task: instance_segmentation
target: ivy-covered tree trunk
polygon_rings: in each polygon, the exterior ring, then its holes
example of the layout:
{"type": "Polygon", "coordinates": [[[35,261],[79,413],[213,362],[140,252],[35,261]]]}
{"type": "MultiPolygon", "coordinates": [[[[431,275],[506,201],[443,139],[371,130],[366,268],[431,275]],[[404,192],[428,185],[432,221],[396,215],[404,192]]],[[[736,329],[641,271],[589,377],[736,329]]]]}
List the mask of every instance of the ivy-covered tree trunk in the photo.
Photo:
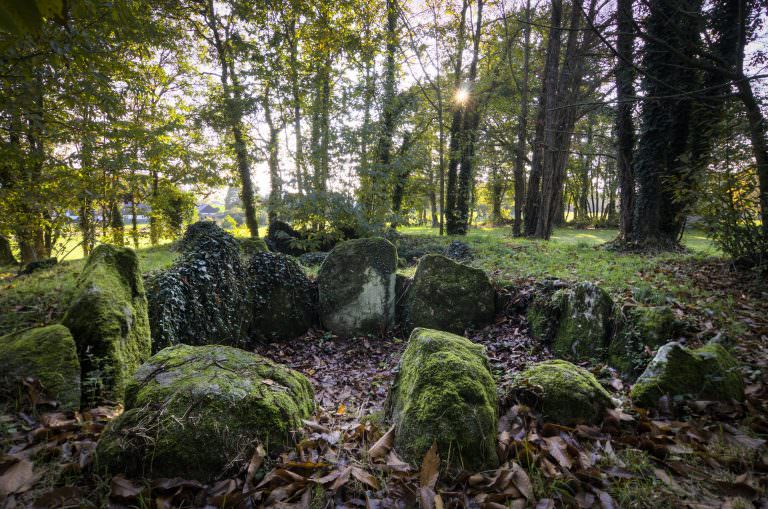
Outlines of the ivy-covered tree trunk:
{"type": "Polygon", "coordinates": [[[125,230],[121,207],[117,199],[112,200],[110,214],[110,226],[112,241],[113,244],[120,246],[125,246],[125,230]]]}
{"type": "Polygon", "coordinates": [[[296,18],[294,15],[288,24],[287,31],[290,40],[289,47],[290,76],[292,97],[291,104],[293,111],[293,115],[295,146],[295,177],[298,194],[303,194],[305,191],[305,185],[306,177],[304,167],[303,140],[302,129],[302,96],[299,82],[298,37],[296,31],[296,18]]]}
{"type": "Polygon", "coordinates": [[[269,83],[265,88],[264,92],[261,98],[262,106],[264,110],[265,119],[269,132],[267,143],[268,164],[270,179],[270,192],[268,200],[268,220],[270,224],[277,219],[282,193],[282,183],[280,175],[279,160],[279,137],[280,129],[276,126],[272,116],[272,106],[270,102],[271,94],[271,87],[269,83]]]}
{"type": "Polygon", "coordinates": [[[634,82],[633,51],[634,41],[633,0],[617,0],[617,28],[618,32],[616,44],[617,58],[615,74],[617,101],[616,116],[616,155],[620,192],[619,241],[627,240],[632,237],[633,216],[635,203],[635,179],[632,161],[635,139],[632,115],[634,96],[634,82]]]}
{"type": "MultiPolygon", "coordinates": [[[[379,202],[386,203],[386,180],[385,175],[390,176],[394,181],[395,186],[393,190],[393,215],[391,226],[396,229],[398,222],[397,216],[402,200],[404,185],[395,174],[397,170],[392,165],[392,146],[395,127],[396,73],[397,32],[398,8],[396,0],[387,0],[387,21],[385,37],[386,42],[383,91],[381,120],[376,152],[377,158],[377,175],[373,180],[371,188],[374,194],[373,199],[379,202]]],[[[382,219],[383,213],[379,205],[373,209],[372,219],[377,223],[382,219]]]]}
{"type": "MultiPolygon", "coordinates": [[[[445,193],[445,229],[447,234],[453,234],[457,231],[459,221],[457,205],[458,195],[458,172],[461,158],[465,132],[462,126],[464,121],[464,106],[454,100],[452,120],[449,135],[447,178],[445,193]]],[[[469,0],[463,0],[457,35],[457,45],[454,70],[454,94],[458,91],[462,84],[463,55],[465,44],[466,16],[469,5],[469,0]]]]}
{"type": "Polygon", "coordinates": [[[643,57],[644,76],[641,84],[646,97],[642,107],[640,135],[634,165],[638,188],[631,239],[640,248],[654,250],[673,250],[679,248],[679,241],[688,207],[694,198],[685,186],[689,166],[687,156],[693,98],[693,92],[701,87],[697,74],[688,64],[693,57],[699,38],[701,0],[652,0],[648,3],[649,13],[645,21],[646,33],[643,57]]]}

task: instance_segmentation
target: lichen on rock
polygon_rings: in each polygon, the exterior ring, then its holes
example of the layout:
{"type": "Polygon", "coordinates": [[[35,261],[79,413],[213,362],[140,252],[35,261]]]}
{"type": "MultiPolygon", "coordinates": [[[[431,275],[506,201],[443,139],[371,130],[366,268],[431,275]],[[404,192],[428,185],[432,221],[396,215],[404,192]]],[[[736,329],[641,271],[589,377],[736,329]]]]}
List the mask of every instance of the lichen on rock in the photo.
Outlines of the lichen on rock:
{"type": "Polygon", "coordinates": [[[609,365],[619,370],[624,376],[634,379],[643,371],[652,358],[652,352],[673,339],[683,325],[676,317],[670,306],[635,306],[627,309],[623,312],[617,312],[616,323],[616,333],[610,343],[608,361],[609,365]]]}
{"type": "Polygon", "coordinates": [[[255,237],[249,237],[245,238],[238,238],[237,240],[240,245],[243,254],[246,259],[258,253],[269,252],[269,249],[264,239],[255,237]]]}
{"type": "Polygon", "coordinates": [[[182,343],[191,345],[212,344],[242,345],[249,322],[248,294],[245,283],[245,269],[240,253],[240,246],[233,236],[210,221],[202,221],[189,226],[181,243],[182,254],[171,268],[152,275],[147,281],[147,291],[149,298],[149,315],[152,327],[153,350],[157,351],[168,346],[182,343]]]}
{"type": "Polygon", "coordinates": [[[320,317],[323,324],[330,331],[341,336],[348,337],[359,335],[383,333],[393,325],[395,317],[395,306],[397,255],[394,245],[382,238],[366,238],[347,241],[337,245],[329,254],[320,267],[317,280],[319,295],[320,317]]]}
{"type": "Polygon", "coordinates": [[[147,303],[138,256],[133,250],[103,244],[96,247],[90,256],[79,278],[74,299],[63,319],[63,325],[69,329],[76,343],[82,371],[83,395],[90,400],[102,398],[122,401],[126,385],[140,364],[151,355],[151,337],[147,311],[147,303]]]}
{"type": "Polygon", "coordinates": [[[27,329],[0,337],[0,399],[13,404],[21,402],[21,395],[27,392],[22,385],[23,379],[32,378],[39,382],[43,390],[42,399],[56,401],[61,410],[76,410],[80,409],[81,391],[81,370],[74,339],[67,328],[61,325],[50,326],[27,329]]]}
{"type": "Polygon", "coordinates": [[[462,333],[468,328],[479,328],[493,321],[495,314],[495,292],[487,276],[482,270],[458,263],[440,255],[431,254],[423,256],[419,263],[413,281],[407,292],[403,309],[406,328],[425,327],[457,333],[462,333]]]}
{"type": "Polygon", "coordinates": [[[437,443],[444,471],[468,470],[477,471],[496,467],[498,463],[496,452],[496,436],[498,424],[497,395],[484,347],[454,334],[435,330],[418,328],[412,332],[408,345],[401,358],[396,377],[386,402],[386,417],[395,427],[395,449],[407,461],[417,466],[433,443],[437,443]]]}
{"type": "Polygon", "coordinates": [[[676,342],[670,342],[659,349],[656,355],[632,387],[630,395],[634,404],[640,407],[655,407],[664,396],[674,399],[688,398],[719,401],[743,400],[744,396],[743,382],[738,363],[722,345],[713,343],[694,350],[687,348],[676,342]]]}
{"type": "Polygon", "coordinates": [[[565,360],[555,359],[534,364],[514,376],[510,391],[512,398],[532,408],[541,414],[543,420],[569,426],[588,423],[596,423],[602,418],[606,410],[614,406],[610,395],[590,372],[565,360]]]}
{"type": "Polygon", "coordinates": [[[265,358],[236,348],[215,345],[201,346],[179,345],[162,350],[140,368],[126,393],[126,411],[109,424],[98,444],[96,454],[97,469],[137,477],[178,477],[208,482],[238,471],[250,458],[259,441],[270,451],[278,451],[291,440],[291,431],[300,428],[301,420],[310,417],[314,407],[312,388],[308,380],[299,373],[265,358]]]}
{"type": "Polygon", "coordinates": [[[561,288],[553,292],[543,291],[538,294],[529,308],[527,317],[533,336],[551,345],[553,352],[559,357],[577,361],[588,360],[593,361],[605,359],[613,330],[613,301],[606,291],[591,282],[580,282],[569,288],[561,288]]]}
{"type": "Polygon", "coordinates": [[[247,281],[251,311],[251,320],[248,332],[249,339],[275,340],[296,338],[307,331],[313,324],[316,315],[314,293],[311,283],[297,263],[285,254],[263,252],[252,255],[247,268],[247,281]]]}

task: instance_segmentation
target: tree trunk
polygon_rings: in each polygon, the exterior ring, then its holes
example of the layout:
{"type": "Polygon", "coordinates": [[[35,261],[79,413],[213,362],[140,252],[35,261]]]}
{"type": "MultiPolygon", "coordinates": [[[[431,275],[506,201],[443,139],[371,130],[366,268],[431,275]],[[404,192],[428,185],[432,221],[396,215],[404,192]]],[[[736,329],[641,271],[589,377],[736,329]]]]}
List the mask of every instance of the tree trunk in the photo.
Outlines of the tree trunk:
{"type": "Polygon", "coordinates": [[[759,187],[762,228],[765,238],[768,239],[768,144],[766,140],[766,122],[759,105],[754,95],[750,82],[745,79],[740,79],[737,84],[740,98],[744,104],[749,125],[749,134],[757,169],[759,187]]]}
{"type": "MultiPolygon", "coordinates": [[[[387,25],[385,37],[386,42],[381,122],[377,146],[377,159],[378,171],[372,187],[374,194],[375,203],[379,204],[385,199],[386,181],[385,174],[395,179],[395,187],[393,191],[393,217],[390,225],[395,229],[398,224],[397,216],[402,200],[404,185],[394,174],[394,170],[392,166],[392,143],[395,127],[396,73],[397,31],[398,9],[397,0],[387,0],[386,4],[387,14],[387,25]]],[[[383,219],[384,211],[375,206],[372,219],[377,223],[383,219]]]]}
{"type": "Polygon", "coordinates": [[[529,101],[530,46],[531,32],[531,9],[530,0],[526,0],[524,24],[523,71],[520,98],[520,111],[518,117],[518,125],[516,155],[514,165],[514,187],[515,185],[513,235],[518,238],[521,234],[523,205],[525,201],[525,179],[526,141],[529,101]]]}
{"type": "Polygon", "coordinates": [[[244,211],[246,224],[252,237],[259,237],[253,185],[251,178],[250,164],[244,132],[241,89],[232,59],[219,32],[218,21],[215,13],[213,0],[209,0],[206,14],[211,31],[220,66],[220,78],[225,98],[225,112],[233,137],[232,149],[235,154],[237,171],[241,182],[241,195],[244,211]]]}
{"type": "Polygon", "coordinates": [[[635,135],[632,115],[634,95],[634,82],[633,51],[634,41],[633,0],[617,0],[617,28],[618,32],[616,45],[617,57],[615,76],[617,94],[616,127],[616,152],[620,193],[619,240],[623,241],[632,238],[633,215],[635,203],[635,179],[632,161],[635,135]]]}
{"type": "Polygon", "coordinates": [[[524,235],[529,236],[534,235],[538,220],[543,160],[546,142],[545,141],[548,110],[548,101],[553,101],[556,90],[560,48],[561,44],[562,0],[552,0],[551,13],[542,88],[539,100],[539,108],[537,113],[531,170],[527,187],[527,194],[525,202],[524,227],[524,235]]]}
{"type": "Polygon", "coordinates": [[[699,20],[702,0],[652,0],[648,3],[649,11],[645,24],[648,37],[645,42],[643,63],[647,74],[642,81],[646,97],[641,116],[640,136],[634,162],[634,170],[638,186],[633,219],[632,240],[639,248],[655,250],[679,250],[679,239],[683,227],[688,205],[693,198],[684,186],[688,166],[685,160],[688,144],[692,104],[691,93],[702,86],[686,64],[692,59],[699,36],[699,20]]]}
{"type": "Polygon", "coordinates": [[[289,57],[290,61],[292,102],[295,143],[295,176],[297,188],[297,192],[302,195],[305,191],[305,182],[306,178],[304,168],[301,102],[301,93],[299,83],[298,40],[296,32],[296,19],[294,17],[289,24],[288,31],[291,40],[289,57]]]}

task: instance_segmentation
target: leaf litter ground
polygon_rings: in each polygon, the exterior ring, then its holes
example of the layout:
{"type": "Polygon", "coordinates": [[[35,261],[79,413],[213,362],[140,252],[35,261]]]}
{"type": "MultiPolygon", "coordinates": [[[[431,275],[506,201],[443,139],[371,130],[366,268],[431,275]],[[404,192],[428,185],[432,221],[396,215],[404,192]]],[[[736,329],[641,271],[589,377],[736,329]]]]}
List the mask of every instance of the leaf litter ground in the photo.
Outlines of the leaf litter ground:
{"type": "MultiPolygon", "coordinates": [[[[538,421],[528,408],[503,398],[512,373],[550,356],[530,338],[521,311],[532,288],[531,281],[520,281],[494,325],[468,334],[472,340],[485,345],[499,384],[502,406],[497,449],[502,463],[496,471],[468,472],[450,480],[438,475],[439,456],[433,447],[420,465],[407,465],[393,449],[393,431],[382,422],[382,407],[405,341],[398,337],[341,339],[317,331],[289,344],[262,345],[256,351],[305,373],[315,387],[318,411],[305,425],[294,448],[278,456],[268,456],[260,446],[238,476],[207,485],[184,479],[128,479],[120,475],[104,479],[90,470],[96,441],[105,424],[121,409],[105,406],[81,413],[1,414],[4,453],[0,458],[0,503],[1,507],[243,507],[313,508],[318,507],[459,507],[498,508],[611,507],[767,508],[768,457],[764,437],[768,435],[768,390],[764,375],[768,370],[768,294],[755,278],[730,272],[724,264],[670,264],[659,269],[674,277],[691,278],[699,287],[728,296],[744,332],[734,346],[744,365],[748,399],[743,404],[694,401],[683,407],[670,403],[663,413],[652,414],[629,408],[624,384],[614,376],[603,380],[623,406],[609,413],[600,425],[571,428],[538,421]]],[[[692,340],[712,337],[719,325],[712,313],[678,302],[675,309],[695,324],[692,340]]]]}

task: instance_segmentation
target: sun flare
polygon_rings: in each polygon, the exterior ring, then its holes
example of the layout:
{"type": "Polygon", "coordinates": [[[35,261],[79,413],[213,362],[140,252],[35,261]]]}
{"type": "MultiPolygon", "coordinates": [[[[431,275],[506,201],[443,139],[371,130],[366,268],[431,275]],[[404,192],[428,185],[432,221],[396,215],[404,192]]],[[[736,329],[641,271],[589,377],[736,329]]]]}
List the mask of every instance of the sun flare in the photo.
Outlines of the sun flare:
{"type": "Polygon", "coordinates": [[[455,93],[454,100],[455,98],[456,103],[460,104],[464,104],[468,101],[470,94],[468,89],[464,88],[459,88],[455,93]]]}

